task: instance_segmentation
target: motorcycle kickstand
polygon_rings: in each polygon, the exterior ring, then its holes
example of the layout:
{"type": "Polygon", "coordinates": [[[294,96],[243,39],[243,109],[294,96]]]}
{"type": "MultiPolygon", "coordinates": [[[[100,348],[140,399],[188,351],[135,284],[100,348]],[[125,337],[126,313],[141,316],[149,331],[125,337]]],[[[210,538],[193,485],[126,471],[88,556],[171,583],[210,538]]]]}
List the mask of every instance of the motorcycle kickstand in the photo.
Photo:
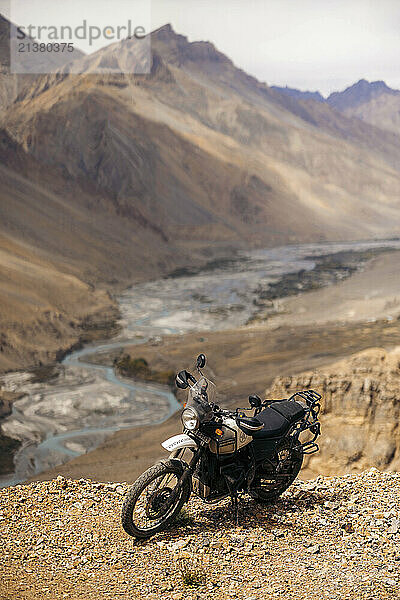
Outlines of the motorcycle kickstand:
{"type": "Polygon", "coordinates": [[[239,506],[238,495],[236,494],[234,495],[232,495],[231,498],[232,505],[234,509],[235,519],[235,525],[238,526],[239,524],[239,506]]]}

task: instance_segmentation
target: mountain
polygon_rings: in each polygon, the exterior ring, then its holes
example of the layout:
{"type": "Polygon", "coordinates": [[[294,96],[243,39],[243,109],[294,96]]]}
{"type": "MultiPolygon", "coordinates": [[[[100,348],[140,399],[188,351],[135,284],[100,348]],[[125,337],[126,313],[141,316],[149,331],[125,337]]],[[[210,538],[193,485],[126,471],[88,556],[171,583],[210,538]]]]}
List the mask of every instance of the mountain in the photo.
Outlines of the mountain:
{"type": "Polygon", "coordinates": [[[4,131],[0,132],[0,371],[49,362],[65,351],[82,336],[87,336],[98,325],[107,329],[116,318],[115,305],[108,291],[129,285],[135,279],[146,278],[172,268],[181,260],[177,252],[170,248],[160,234],[147,227],[143,221],[132,218],[128,220],[89,186],[83,187],[68,179],[57,169],[43,165],[27,153],[4,131]]]}
{"type": "Polygon", "coordinates": [[[381,81],[369,82],[363,79],[342,92],[336,92],[330,95],[327,101],[331,106],[340,111],[347,116],[352,117],[356,117],[379,128],[400,134],[400,91],[388,87],[385,82],[381,81]]]}
{"type": "Polygon", "coordinates": [[[18,95],[19,92],[25,85],[33,82],[35,76],[24,76],[12,74],[10,72],[10,29],[12,24],[0,14],[0,115],[15,99],[18,95]]]}
{"type": "Polygon", "coordinates": [[[378,97],[383,95],[400,96],[400,91],[394,90],[387,86],[384,81],[369,82],[362,78],[361,80],[341,92],[334,92],[328,97],[327,102],[333,107],[343,112],[349,109],[355,109],[361,105],[365,104],[378,97]]]}
{"type": "MultiPolygon", "coordinates": [[[[113,304],[104,294],[138,279],[166,273],[174,267],[238,248],[327,239],[350,239],[392,236],[400,234],[400,136],[343,114],[326,103],[300,99],[272,89],[242,71],[209,42],[190,42],[167,25],[151,34],[152,62],[149,75],[92,73],[100,67],[126,67],[143,58],[137,41],[128,39],[77,60],[85,75],[73,75],[74,65],[62,65],[57,73],[37,76],[22,87],[2,115],[3,140],[0,187],[1,233],[5,253],[0,275],[13,283],[3,298],[2,329],[8,335],[0,360],[0,368],[46,360],[46,347],[51,347],[48,358],[53,357],[62,340],[76,340],[86,314],[92,314],[91,306],[106,310],[113,304]],[[53,314],[62,315],[69,327],[55,327],[53,314]],[[45,285],[39,284],[38,266],[46,268],[45,285]],[[39,342],[31,332],[46,331],[47,337],[39,342]]],[[[8,87],[0,80],[0,91],[8,87]]]]}
{"type": "MultiPolygon", "coordinates": [[[[328,105],[351,119],[357,118],[381,130],[400,135],[400,91],[391,88],[383,81],[369,82],[362,78],[361,80],[341,92],[334,92],[326,99],[318,92],[304,92],[294,88],[273,86],[270,88],[282,94],[300,100],[312,100],[328,105]]],[[[375,136],[370,132],[371,138],[375,136]]],[[[319,110],[314,104],[315,110],[319,110]]]]}
{"type": "Polygon", "coordinates": [[[287,86],[283,87],[275,86],[271,86],[271,89],[276,91],[282,94],[286,94],[297,99],[309,100],[313,100],[321,102],[325,102],[325,98],[321,95],[319,91],[312,92],[308,91],[303,91],[293,88],[287,86]]]}
{"type": "MultiPolygon", "coordinates": [[[[167,25],[152,34],[153,67],[149,76],[113,75],[77,77],[68,74],[68,66],[58,74],[41,77],[31,89],[20,95],[19,100],[5,116],[4,125],[16,141],[40,162],[63,168],[71,179],[89,182],[105,195],[124,214],[135,213],[164,233],[165,238],[198,243],[227,241],[258,245],[321,238],[346,238],[379,236],[398,233],[397,198],[400,187],[400,139],[354,119],[348,119],[325,104],[300,101],[276,92],[234,66],[232,62],[207,42],[190,42],[167,25]]],[[[83,59],[88,74],[100,63],[135,60],[137,42],[125,39],[83,59]]]]}

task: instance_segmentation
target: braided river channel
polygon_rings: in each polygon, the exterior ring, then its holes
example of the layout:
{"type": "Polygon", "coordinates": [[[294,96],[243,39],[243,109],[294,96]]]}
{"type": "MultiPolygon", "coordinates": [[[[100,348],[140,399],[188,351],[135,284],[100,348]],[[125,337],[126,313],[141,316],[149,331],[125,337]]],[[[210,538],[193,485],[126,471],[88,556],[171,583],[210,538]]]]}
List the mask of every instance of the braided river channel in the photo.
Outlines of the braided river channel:
{"type": "Polygon", "coordinates": [[[0,377],[0,384],[3,389],[25,394],[14,403],[12,413],[1,422],[3,434],[20,441],[21,445],[14,458],[15,472],[0,478],[0,486],[13,485],[95,448],[116,430],[162,422],[180,408],[171,389],[156,384],[137,382],[118,376],[112,367],[101,364],[101,356],[129,345],[153,339],[156,344],[158,339],[173,333],[195,331],[220,330],[244,325],[254,312],[258,286],[274,282],[287,273],[313,269],[315,265],[313,257],[351,250],[363,251],[372,248],[400,248],[400,240],[345,243],[329,243],[294,245],[241,253],[231,261],[222,262],[195,274],[166,278],[135,285],[121,294],[118,300],[121,317],[121,329],[118,336],[106,342],[89,345],[68,355],[55,369],[55,375],[46,381],[33,383],[31,372],[13,372],[0,377]]]}

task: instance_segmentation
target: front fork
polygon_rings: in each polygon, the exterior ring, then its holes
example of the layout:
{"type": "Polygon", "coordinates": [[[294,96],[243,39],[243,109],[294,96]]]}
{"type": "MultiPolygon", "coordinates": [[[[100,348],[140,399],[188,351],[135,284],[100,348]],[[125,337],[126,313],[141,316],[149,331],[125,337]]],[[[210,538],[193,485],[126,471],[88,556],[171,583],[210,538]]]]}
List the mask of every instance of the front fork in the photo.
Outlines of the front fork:
{"type": "MultiPolygon", "coordinates": [[[[187,480],[192,477],[192,475],[201,456],[203,452],[203,444],[201,444],[194,452],[193,456],[189,463],[184,463],[180,458],[183,453],[182,449],[177,450],[173,451],[170,455],[170,460],[178,460],[185,465],[183,469],[183,472],[178,481],[168,501],[172,504],[180,493],[184,486],[187,480]]],[[[192,489],[192,485],[190,481],[190,489],[192,489]]]]}

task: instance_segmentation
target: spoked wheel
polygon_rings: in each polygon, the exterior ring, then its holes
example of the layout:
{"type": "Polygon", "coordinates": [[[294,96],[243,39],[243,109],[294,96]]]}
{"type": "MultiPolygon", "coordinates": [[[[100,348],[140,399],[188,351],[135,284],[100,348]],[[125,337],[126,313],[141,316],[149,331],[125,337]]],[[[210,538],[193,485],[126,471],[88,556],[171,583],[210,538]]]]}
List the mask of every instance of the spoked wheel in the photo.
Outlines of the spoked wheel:
{"type": "Polygon", "coordinates": [[[190,496],[190,484],[188,480],[182,485],[178,483],[185,467],[176,461],[169,460],[156,464],[143,473],[133,484],[124,501],[122,511],[122,524],[124,529],[129,535],[141,539],[150,537],[163,529],[174,519],[190,496]]]}
{"type": "Polygon", "coordinates": [[[272,502],[282,494],[295,480],[301,468],[303,461],[303,452],[301,446],[296,448],[291,448],[291,439],[285,438],[278,450],[279,464],[277,471],[269,473],[257,473],[250,493],[253,498],[259,502],[266,503],[272,502]]]}

